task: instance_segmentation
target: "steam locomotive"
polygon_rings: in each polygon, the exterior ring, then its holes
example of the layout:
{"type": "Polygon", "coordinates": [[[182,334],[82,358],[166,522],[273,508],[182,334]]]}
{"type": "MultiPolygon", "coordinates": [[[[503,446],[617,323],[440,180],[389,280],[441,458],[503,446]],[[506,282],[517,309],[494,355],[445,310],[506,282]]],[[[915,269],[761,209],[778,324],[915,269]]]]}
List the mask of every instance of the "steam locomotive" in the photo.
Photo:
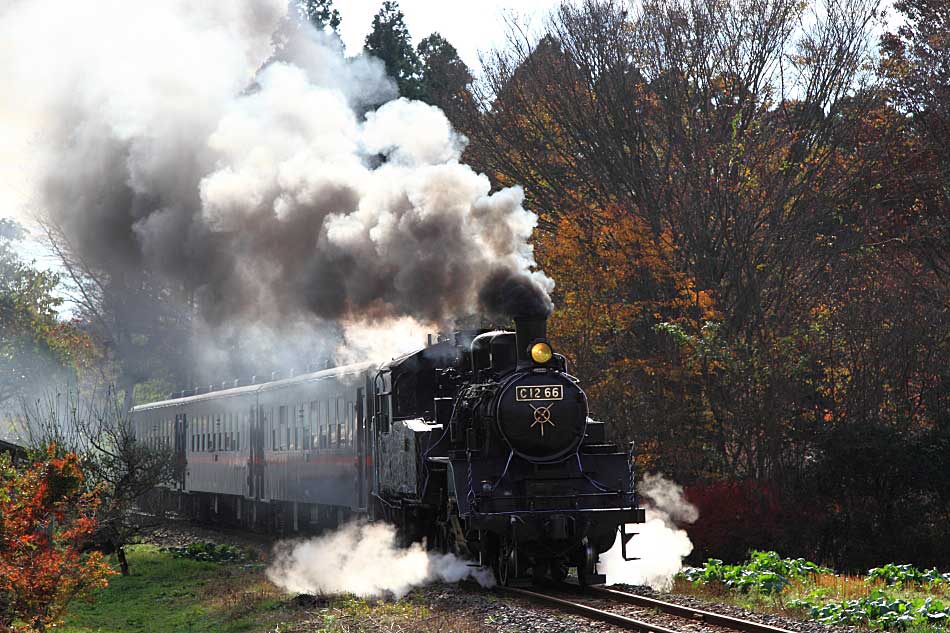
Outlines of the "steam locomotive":
{"type": "Polygon", "coordinates": [[[631,455],[605,439],[604,424],[589,419],[587,398],[577,379],[567,372],[565,358],[551,349],[544,318],[516,318],[516,331],[463,331],[380,366],[366,363],[324,370],[269,382],[190,393],[133,409],[137,437],[150,445],[173,450],[180,466],[178,481],[166,493],[181,510],[201,520],[234,523],[252,528],[299,532],[332,528],[358,517],[392,522],[406,541],[420,541],[492,567],[501,585],[564,578],[572,566],[581,584],[603,583],[596,561],[619,538],[626,558],[627,524],[643,522],[645,515],[635,499],[631,455]]]}

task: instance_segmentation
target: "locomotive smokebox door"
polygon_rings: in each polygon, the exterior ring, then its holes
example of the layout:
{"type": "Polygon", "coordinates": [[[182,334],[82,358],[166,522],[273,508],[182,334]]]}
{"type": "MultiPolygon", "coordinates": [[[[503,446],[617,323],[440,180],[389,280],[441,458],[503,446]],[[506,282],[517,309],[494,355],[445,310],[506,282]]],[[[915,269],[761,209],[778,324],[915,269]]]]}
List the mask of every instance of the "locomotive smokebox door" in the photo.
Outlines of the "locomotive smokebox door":
{"type": "Polygon", "coordinates": [[[498,400],[497,421],[500,432],[516,454],[532,462],[548,462],[560,460],[575,452],[583,440],[586,430],[588,410],[585,394],[570,378],[559,372],[551,370],[541,373],[517,374],[505,384],[498,400]]]}

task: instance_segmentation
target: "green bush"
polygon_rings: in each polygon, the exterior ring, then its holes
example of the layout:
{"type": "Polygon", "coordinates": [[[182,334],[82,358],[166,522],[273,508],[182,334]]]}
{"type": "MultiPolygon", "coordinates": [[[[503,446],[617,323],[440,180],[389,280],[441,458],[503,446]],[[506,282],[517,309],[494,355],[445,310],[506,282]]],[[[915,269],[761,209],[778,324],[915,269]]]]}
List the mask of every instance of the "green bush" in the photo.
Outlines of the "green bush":
{"type": "Polygon", "coordinates": [[[804,580],[815,575],[834,572],[802,558],[793,559],[783,558],[774,551],[759,551],[753,550],[746,562],[740,565],[728,565],[717,559],[709,559],[703,567],[689,567],[680,572],[680,577],[698,584],[718,583],[744,593],[751,591],[768,594],[778,594],[790,585],[792,580],[804,580]]]}
{"type": "Polygon", "coordinates": [[[222,563],[229,562],[245,562],[256,560],[257,556],[253,553],[235,546],[226,544],[216,544],[212,542],[195,542],[183,547],[165,547],[160,549],[177,558],[184,558],[199,561],[222,563]]]}
{"type": "Polygon", "coordinates": [[[879,579],[890,585],[926,584],[930,585],[945,584],[950,584],[950,573],[941,573],[935,568],[923,571],[909,564],[898,565],[894,564],[888,564],[868,570],[866,580],[870,582],[879,579]]]}
{"type": "Polygon", "coordinates": [[[873,592],[866,598],[819,604],[810,598],[789,601],[788,607],[803,609],[813,618],[827,624],[846,624],[867,626],[877,629],[905,628],[909,626],[929,625],[944,625],[950,621],[950,610],[939,601],[931,598],[901,599],[891,599],[881,590],[873,592]]]}

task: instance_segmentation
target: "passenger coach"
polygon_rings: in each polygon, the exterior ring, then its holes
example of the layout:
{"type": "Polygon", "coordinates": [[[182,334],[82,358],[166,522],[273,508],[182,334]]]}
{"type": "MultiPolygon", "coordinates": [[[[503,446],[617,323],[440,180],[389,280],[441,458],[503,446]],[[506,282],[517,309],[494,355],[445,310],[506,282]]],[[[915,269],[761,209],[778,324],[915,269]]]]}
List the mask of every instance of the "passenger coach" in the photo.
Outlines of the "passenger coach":
{"type": "Polygon", "coordinates": [[[201,520],[213,519],[281,530],[337,525],[353,513],[366,512],[372,483],[372,443],[367,440],[367,421],[372,414],[372,383],[377,366],[367,363],[315,372],[266,383],[218,389],[136,407],[132,410],[137,437],[154,447],[173,449],[180,473],[173,487],[179,494],[169,495],[180,510],[201,520]]]}

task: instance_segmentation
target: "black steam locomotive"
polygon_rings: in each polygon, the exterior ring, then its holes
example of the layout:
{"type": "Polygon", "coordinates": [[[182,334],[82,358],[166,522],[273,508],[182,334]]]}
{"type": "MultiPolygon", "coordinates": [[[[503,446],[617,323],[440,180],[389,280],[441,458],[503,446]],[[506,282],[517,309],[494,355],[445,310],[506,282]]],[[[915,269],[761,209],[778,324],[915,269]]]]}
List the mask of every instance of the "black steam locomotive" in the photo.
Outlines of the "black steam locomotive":
{"type": "Polygon", "coordinates": [[[611,547],[619,534],[625,553],[629,536],[624,525],[643,521],[643,512],[636,504],[630,455],[605,439],[604,424],[589,419],[587,399],[576,378],[567,373],[564,357],[552,351],[544,319],[516,319],[516,331],[466,331],[380,366],[365,364],[340,367],[269,382],[189,394],[134,409],[137,434],[145,442],[174,449],[182,469],[172,497],[179,508],[200,518],[284,531],[304,531],[334,527],[356,516],[393,522],[407,541],[418,540],[493,567],[500,584],[543,578],[561,579],[574,566],[581,583],[604,582],[597,572],[597,556],[611,547]]]}

